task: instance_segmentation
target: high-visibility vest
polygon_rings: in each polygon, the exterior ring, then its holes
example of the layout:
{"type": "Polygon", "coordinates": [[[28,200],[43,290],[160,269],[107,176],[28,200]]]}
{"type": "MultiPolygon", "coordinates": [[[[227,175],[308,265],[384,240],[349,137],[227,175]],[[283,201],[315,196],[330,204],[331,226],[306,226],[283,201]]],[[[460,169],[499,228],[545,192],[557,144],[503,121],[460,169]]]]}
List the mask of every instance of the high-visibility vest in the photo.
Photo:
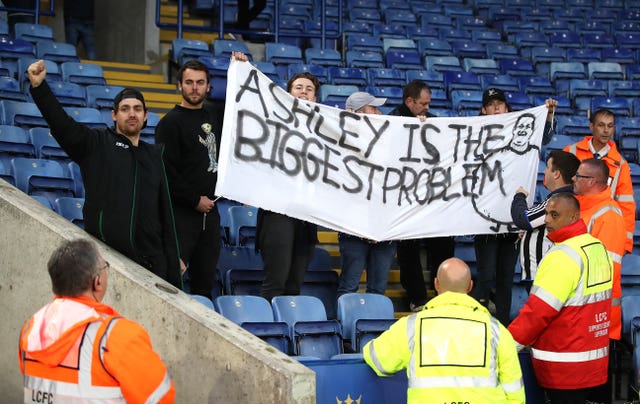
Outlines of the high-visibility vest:
{"type": "MultiPolygon", "coordinates": [[[[90,309],[81,298],[61,298],[47,305],[26,322],[21,333],[19,353],[20,368],[24,378],[24,403],[65,403],[89,402],[96,403],[172,403],[175,395],[173,384],[165,367],[152,349],[145,330],[138,324],[120,317],[114,310],[109,313],[93,311],[91,315],[80,318],[65,313],[90,309]],[[39,344],[31,341],[39,341],[44,327],[63,328],[59,331],[49,333],[58,336],[39,344]],[[52,306],[51,311],[58,310],[57,322],[40,321],[52,306]],[[139,365],[147,370],[143,373],[131,368],[131,359],[143,362],[139,365]],[[67,327],[61,327],[67,319],[72,324],[67,327]],[[114,355],[127,356],[122,358],[114,355]]],[[[109,308],[96,302],[97,309],[109,308]]]]}
{"type": "MultiPolygon", "coordinates": [[[[633,248],[633,237],[635,226],[636,205],[631,177],[629,164],[619,152],[614,142],[609,140],[608,144],[610,148],[607,154],[600,159],[608,165],[610,178],[609,183],[611,196],[619,205],[622,211],[625,224],[626,234],[625,250],[631,252],[633,248]]],[[[574,154],[581,161],[595,157],[589,146],[592,136],[586,136],[583,140],[565,147],[564,150],[574,154]]]]}
{"type": "Polygon", "coordinates": [[[388,376],[406,368],[408,379],[408,403],[432,402],[436,403],[449,402],[498,403],[504,402],[524,403],[525,397],[521,371],[514,341],[509,332],[479,303],[469,296],[460,293],[446,292],[431,300],[422,311],[400,319],[389,330],[363,347],[363,355],[366,362],[379,376],[388,376]]]}
{"type": "Polygon", "coordinates": [[[608,373],[609,333],[611,307],[612,265],[610,258],[601,242],[586,232],[584,223],[580,220],[581,233],[554,245],[541,263],[528,300],[508,328],[519,346],[531,346],[533,364],[537,380],[542,387],[552,389],[579,389],[597,386],[606,382],[608,373]]]}
{"type": "Polygon", "coordinates": [[[618,340],[621,338],[621,300],[622,296],[621,279],[621,272],[622,258],[625,252],[626,238],[623,230],[624,222],[622,213],[617,203],[610,198],[609,190],[606,189],[597,194],[585,196],[577,196],[580,203],[580,214],[586,225],[589,233],[601,241],[612,259],[613,265],[612,307],[610,333],[610,338],[618,340]]]}

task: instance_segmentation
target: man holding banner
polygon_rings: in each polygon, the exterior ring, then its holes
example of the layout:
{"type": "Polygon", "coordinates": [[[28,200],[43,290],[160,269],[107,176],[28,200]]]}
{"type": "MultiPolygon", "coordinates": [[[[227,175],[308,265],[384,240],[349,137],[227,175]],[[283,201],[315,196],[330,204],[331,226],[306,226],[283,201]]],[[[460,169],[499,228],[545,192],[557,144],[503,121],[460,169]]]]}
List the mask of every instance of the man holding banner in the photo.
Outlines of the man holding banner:
{"type": "MultiPolygon", "coordinates": [[[[272,82],[252,65],[232,60],[229,67],[227,95],[216,194],[290,218],[312,223],[370,240],[404,240],[470,234],[495,234],[507,231],[512,224],[510,213],[511,191],[522,185],[530,194],[528,203],[532,203],[539,160],[538,153],[546,110],[543,106],[500,116],[430,118],[422,122],[414,117],[367,114],[359,114],[316,103],[310,98],[296,98],[272,82]],[[517,124],[530,126],[526,135],[513,131],[517,124]]],[[[280,237],[260,229],[258,242],[263,244],[270,237],[280,237]]],[[[273,289],[266,288],[264,296],[274,296],[273,289]]],[[[263,257],[269,257],[261,244],[263,257]]],[[[267,269],[266,279],[273,275],[267,269]]]]}
{"type": "MultiPolygon", "coordinates": [[[[367,277],[366,293],[384,294],[386,290],[389,272],[396,252],[396,241],[382,241],[378,242],[341,232],[338,235],[342,269],[338,286],[338,297],[343,294],[357,292],[363,269],[366,268],[367,277]]],[[[377,108],[386,103],[386,98],[377,98],[367,92],[355,92],[346,99],[346,110],[361,114],[371,114],[380,115],[381,111],[377,108]]]]}
{"type": "MultiPolygon", "coordinates": [[[[430,274],[430,282],[432,283],[438,267],[442,261],[453,256],[454,252],[454,237],[432,237],[434,238],[404,240],[398,241],[397,254],[400,270],[401,283],[408,296],[410,311],[420,311],[427,300],[427,296],[420,255],[421,245],[424,244],[427,256],[427,269],[430,274]]],[[[418,117],[422,121],[427,118],[436,116],[428,111],[431,98],[431,88],[425,83],[415,79],[403,88],[403,104],[391,110],[390,115],[410,117],[418,117]]]]}
{"type": "MultiPolygon", "coordinates": [[[[257,241],[256,246],[259,250],[264,262],[264,277],[261,289],[261,296],[270,301],[272,297],[282,295],[299,295],[301,286],[304,280],[304,275],[313,256],[315,245],[317,241],[317,226],[311,223],[271,211],[260,209],[258,214],[257,225],[257,241]]],[[[317,78],[311,74],[305,72],[293,76],[287,83],[287,91],[296,98],[305,101],[316,102],[320,84],[317,78]]]]}

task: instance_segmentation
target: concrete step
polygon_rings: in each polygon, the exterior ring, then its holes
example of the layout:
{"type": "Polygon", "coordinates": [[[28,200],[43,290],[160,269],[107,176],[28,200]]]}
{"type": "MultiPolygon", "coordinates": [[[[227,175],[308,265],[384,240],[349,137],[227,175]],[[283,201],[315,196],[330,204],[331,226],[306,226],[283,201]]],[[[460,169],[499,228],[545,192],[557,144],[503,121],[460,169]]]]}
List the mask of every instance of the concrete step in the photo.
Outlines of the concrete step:
{"type": "Polygon", "coordinates": [[[132,73],[138,73],[151,74],[151,66],[147,65],[115,62],[106,61],[88,60],[82,59],[81,61],[84,63],[88,63],[100,65],[104,71],[132,73]]]}

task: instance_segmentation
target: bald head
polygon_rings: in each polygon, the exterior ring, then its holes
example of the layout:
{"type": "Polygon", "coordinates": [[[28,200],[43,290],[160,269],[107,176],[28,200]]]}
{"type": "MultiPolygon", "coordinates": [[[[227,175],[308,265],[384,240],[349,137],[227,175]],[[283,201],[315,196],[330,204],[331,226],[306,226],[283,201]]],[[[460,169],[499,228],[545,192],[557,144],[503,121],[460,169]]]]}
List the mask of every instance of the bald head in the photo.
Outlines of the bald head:
{"type": "Polygon", "coordinates": [[[450,258],[442,262],[438,269],[435,284],[436,291],[440,294],[446,292],[469,293],[473,286],[470,270],[467,264],[463,261],[457,258],[450,258]]]}

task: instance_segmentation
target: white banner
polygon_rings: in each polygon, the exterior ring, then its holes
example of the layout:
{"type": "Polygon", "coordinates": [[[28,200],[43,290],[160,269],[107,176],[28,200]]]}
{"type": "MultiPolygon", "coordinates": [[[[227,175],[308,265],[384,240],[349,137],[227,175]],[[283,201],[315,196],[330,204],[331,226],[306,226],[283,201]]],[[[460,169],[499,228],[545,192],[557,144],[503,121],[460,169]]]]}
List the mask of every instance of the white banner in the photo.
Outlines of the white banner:
{"type": "Polygon", "coordinates": [[[539,159],[539,150],[547,111],[545,106],[501,115],[447,118],[428,118],[423,124],[416,118],[379,115],[362,115],[319,104],[293,98],[249,63],[232,60],[228,72],[227,95],[216,194],[236,201],[318,224],[325,227],[375,240],[407,239],[451,235],[501,233],[514,230],[510,215],[510,204],[516,190],[520,185],[529,191],[529,203],[533,200],[539,159]]]}

